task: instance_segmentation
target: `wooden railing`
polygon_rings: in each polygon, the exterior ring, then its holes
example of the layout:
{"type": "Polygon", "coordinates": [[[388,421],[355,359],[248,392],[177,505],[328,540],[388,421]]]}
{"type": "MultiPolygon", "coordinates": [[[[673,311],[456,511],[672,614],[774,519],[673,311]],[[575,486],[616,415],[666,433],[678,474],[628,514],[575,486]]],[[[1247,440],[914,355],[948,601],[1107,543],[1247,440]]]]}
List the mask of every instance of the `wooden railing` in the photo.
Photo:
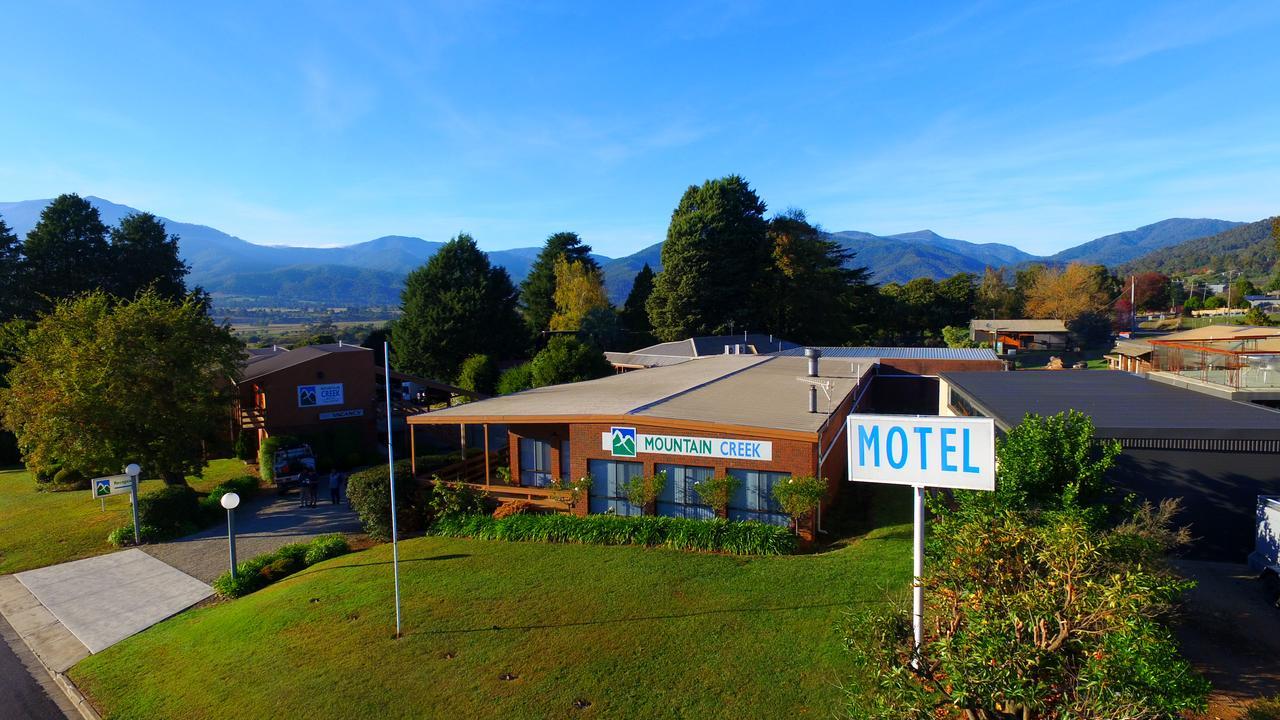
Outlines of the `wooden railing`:
{"type": "Polygon", "coordinates": [[[261,409],[254,408],[250,409],[240,409],[240,425],[242,429],[260,429],[265,428],[265,415],[261,409]]]}

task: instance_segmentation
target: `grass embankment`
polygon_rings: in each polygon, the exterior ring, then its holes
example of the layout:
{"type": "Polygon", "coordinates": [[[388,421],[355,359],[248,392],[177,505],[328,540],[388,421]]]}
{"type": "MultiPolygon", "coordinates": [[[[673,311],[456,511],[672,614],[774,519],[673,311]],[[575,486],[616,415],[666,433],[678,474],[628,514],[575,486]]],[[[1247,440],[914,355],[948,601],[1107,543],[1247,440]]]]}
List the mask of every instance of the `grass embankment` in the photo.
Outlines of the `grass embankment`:
{"type": "MultiPolygon", "coordinates": [[[[107,543],[108,532],[132,521],[128,494],[106,497],[104,513],[101,502],[92,498],[88,490],[57,492],[38,492],[33,476],[24,469],[0,469],[0,574],[8,574],[117,550],[107,543]]],[[[201,477],[188,476],[188,481],[197,491],[204,492],[221,482],[246,473],[244,462],[232,459],[210,461],[201,477]]],[[[140,484],[140,494],[162,487],[161,480],[149,480],[140,484]]]]}
{"type": "MultiPolygon", "coordinates": [[[[838,625],[848,607],[884,600],[886,589],[906,600],[910,569],[910,526],[884,526],[831,551],[810,555],[752,558],[633,547],[540,544],[426,537],[400,543],[405,637],[394,640],[390,546],[383,545],[317,565],[240,600],[186,612],[79,663],[70,674],[109,718],[235,719],[268,717],[343,718],[547,718],[552,717],[705,718],[828,717],[843,705],[848,671],[838,625]]],[[[901,502],[893,502],[895,524],[905,520],[901,502]]]]}

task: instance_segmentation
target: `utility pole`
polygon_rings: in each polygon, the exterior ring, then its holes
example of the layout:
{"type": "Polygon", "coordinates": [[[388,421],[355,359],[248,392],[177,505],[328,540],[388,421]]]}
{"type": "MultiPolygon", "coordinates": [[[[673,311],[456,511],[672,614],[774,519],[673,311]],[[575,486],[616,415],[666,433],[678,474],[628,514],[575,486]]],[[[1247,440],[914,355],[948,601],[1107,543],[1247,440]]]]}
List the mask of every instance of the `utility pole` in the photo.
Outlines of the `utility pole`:
{"type": "Polygon", "coordinates": [[[1136,331],[1137,327],[1136,318],[1136,275],[1132,275],[1130,284],[1131,288],[1131,331],[1136,331]]]}

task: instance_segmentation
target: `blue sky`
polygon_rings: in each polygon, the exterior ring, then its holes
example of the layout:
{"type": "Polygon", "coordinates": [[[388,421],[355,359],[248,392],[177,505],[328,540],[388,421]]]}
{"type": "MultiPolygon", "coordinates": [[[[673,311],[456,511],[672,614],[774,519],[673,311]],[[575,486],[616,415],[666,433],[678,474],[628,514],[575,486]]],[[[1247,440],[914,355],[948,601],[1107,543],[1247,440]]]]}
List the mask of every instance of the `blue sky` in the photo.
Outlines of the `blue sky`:
{"type": "Polygon", "coordinates": [[[662,239],[672,210],[686,186],[733,172],[746,176],[773,211],[798,206],[828,229],[894,233],[926,228],[960,239],[1014,243],[1031,252],[1051,252],[1098,236],[1175,216],[1254,220],[1280,212],[1280,2],[915,3],[693,2],[666,3],[156,3],[8,3],[0,52],[0,200],[32,199],[72,190],[218,228],[262,244],[334,245],[397,233],[441,241],[464,229],[491,249],[536,245],[551,231],[574,229],[605,255],[623,255],[662,239]]]}

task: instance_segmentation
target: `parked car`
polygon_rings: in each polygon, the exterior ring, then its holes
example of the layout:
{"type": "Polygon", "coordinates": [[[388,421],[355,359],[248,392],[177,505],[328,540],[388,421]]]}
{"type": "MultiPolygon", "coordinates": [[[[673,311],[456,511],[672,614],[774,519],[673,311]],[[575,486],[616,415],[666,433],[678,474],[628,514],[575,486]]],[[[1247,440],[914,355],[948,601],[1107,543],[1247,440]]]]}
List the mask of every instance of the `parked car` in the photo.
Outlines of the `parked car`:
{"type": "Polygon", "coordinates": [[[278,493],[283,494],[300,483],[301,476],[304,471],[316,472],[316,459],[310,445],[302,444],[293,447],[280,449],[275,452],[273,463],[273,473],[278,493]]]}
{"type": "Polygon", "coordinates": [[[1258,496],[1255,549],[1248,559],[1250,567],[1259,573],[1268,594],[1268,599],[1280,608],[1280,496],[1258,496]]]}

